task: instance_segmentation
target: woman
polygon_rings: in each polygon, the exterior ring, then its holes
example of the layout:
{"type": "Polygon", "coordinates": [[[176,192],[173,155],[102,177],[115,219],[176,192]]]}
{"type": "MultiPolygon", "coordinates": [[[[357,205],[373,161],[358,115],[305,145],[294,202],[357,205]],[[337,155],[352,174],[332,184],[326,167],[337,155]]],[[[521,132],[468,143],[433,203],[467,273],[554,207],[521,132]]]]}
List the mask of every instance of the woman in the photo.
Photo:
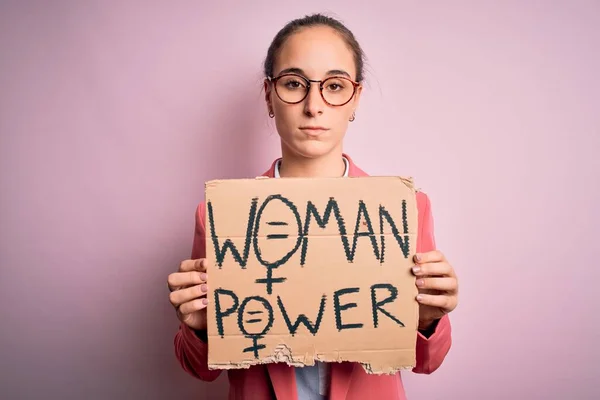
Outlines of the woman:
{"type": "MultiPolygon", "coordinates": [[[[270,177],[313,177],[366,176],[343,151],[343,141],[349,122],[354,120],[362,89],[363,71],[363,52],[351,32],[337,20],[320,15],[312,15],[289,23],[275,37],[268,51],[264,66],[266,103],[269,116],[274,119],[281,139],[282,155],[264,175],[270,177]]],[[[237,370],[229,370],[230,398],[243,399],[369,399],[406,399],[400,375],[367,375],[360,365],[352,363],[319,364],[313,367],[297,368],[278,363],[237,370]]],[[[439,367],[451,346],[451,329],[447,314],[456,307],[458,287],[455,271],[435,247],[429,199],[420,191],[417,195],[419,237],[413,270],[419,291],[419,329],[416,348],[417,364],[413,371],[417,373],[431,373],[439,367]]],[[[191,259],[182,262],[178,271],[169,276],[170,299],[182,324],[175,338],[176,355],[185,371],[202,380],[213,381],[222,371],[207,369],[206,307],[210,305],[206,297],[208,279],[206,273],[204,230],[204,204],[199,204],[196,214],[196,228],[191,259]]]]}

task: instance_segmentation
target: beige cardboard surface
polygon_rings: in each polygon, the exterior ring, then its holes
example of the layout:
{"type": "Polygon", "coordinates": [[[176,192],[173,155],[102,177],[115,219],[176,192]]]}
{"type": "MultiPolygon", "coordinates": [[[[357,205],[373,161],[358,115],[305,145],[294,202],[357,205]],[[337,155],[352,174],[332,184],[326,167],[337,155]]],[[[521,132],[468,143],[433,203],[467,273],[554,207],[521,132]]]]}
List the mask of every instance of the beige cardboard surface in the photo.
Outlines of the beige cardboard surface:
{"type": "Polygon", "coordinates": [[[286,362],[291,365],[313,365],[316,360],[333,362],[346,361],[360,362],[368,373],[390,373],[415,366],[415,350],[418,315],[417,292],[411,272],[417,239],[417,210],[414,185],[410,178],[390,177],[363,177],[359,178],[265,178],[211,181],[206,183],[206,238],[209,284],[208,331],[209,369],[245,368],[258,363],[286,362]]]}

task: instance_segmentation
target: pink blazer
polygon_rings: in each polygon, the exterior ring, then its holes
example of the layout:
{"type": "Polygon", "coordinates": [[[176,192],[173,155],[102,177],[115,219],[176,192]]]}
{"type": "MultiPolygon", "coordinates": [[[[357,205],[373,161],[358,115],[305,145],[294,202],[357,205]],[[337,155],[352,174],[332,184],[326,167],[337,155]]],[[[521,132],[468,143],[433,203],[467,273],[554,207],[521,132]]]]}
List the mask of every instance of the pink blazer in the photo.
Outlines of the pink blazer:
{"type": "MultiPolygon", "coordinates": [[[[395,399],[402,400],[406,399],[400,373],[393,375],[368,375],[359,363],[330,363],[330,372],[329,399],[334,400],[395,399]]],[[[297,392],[294,368],[282,363],[252,366],[248,369],[227,370],[230,385],[229,390],[229,399],[270,399],[297,400],[297,392]]],[[[207,366],[208,344],[203,341],[185,324],[181,324],[174,340],[175,354],[183,369],[192,376],[204,381],[213,381],[221,374],[221,370],[209,370],[207,366]]],[[[412,371],[416,373],[430,374],[440,367],[451,346],[451,327],[448,317],[444,316],[438,323],[433,333],[427,338],[418,332],[416,343],[416,365],[412,371]]],[[[433,230],[433,220],[430,208],[430,201],[425,193],[417,192],[417,200],[419,233],[417,247],[418,252],[435,250],[435,242],[433,230]]],[[[204,203],[199,203],[196,213],[195,232],[191,259],[205,258],[205,212],[204,203]]],[[[349,161],[349,177],[367,176],[367,174],[357,167],[349,157],[345,155],[349,161]]],[[[274,161],[271,167],[263,176],[274,177],[274,161]]]]}

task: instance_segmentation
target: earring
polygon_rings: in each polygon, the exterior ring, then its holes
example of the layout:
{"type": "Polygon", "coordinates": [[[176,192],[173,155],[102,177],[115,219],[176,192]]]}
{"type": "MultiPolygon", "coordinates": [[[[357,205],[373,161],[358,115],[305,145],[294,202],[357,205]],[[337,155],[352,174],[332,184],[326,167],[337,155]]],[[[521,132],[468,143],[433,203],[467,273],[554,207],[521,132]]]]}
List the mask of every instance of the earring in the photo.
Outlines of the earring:
{"type": "Polygon", "coordinates": [[[353,112],[349,120],[351,122],[353,122],[355,119],[355,112],[353,112]]]}
{"type": "Polygon", "coordinates": [[[274,118],[275,115],[273,111],[271,110],[269,110],[269,114],[268,114],[270,118],[274,118]]]}

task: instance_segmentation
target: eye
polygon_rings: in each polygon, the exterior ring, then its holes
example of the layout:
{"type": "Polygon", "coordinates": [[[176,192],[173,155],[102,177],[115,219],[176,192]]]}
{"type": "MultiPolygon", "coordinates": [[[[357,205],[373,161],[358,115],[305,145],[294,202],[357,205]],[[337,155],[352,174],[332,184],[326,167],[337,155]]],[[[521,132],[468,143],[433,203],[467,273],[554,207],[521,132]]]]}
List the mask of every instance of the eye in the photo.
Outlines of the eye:
{"type": "Polygon", "coordinates": [[[332,92],[336,92],[341,91],[345,88],[345,84],[342,79],[334,79],[336,80],[331,80],[327,81],[326,88],[328,91],[332,92]]]}
{"type": "Polygon", "coordinates": [[[301,85],[301,83],[297,81],[293,80],[291,80],[287,82],[286,81],[285,85],[287,88],[291,88],[295,89],[300,87],[301,85]]]}
{"type": "Polygon", "coordinates": [[[306,88],[306,83],[301,79],[297,77],[292,76],[288,76],[281,79],[278,84],[283,88],[290,91],[301,90],[306,88]]]}

